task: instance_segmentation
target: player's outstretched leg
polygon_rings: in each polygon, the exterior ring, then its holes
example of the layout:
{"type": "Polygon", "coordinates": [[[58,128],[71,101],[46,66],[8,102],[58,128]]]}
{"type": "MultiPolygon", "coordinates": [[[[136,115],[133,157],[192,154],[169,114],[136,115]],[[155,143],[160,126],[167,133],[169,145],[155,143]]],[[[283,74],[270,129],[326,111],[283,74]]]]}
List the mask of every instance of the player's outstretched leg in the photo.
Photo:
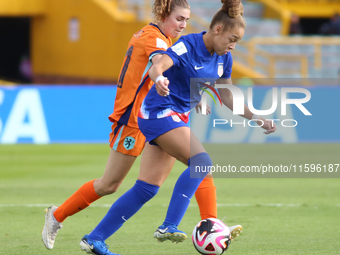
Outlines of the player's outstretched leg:
{"type": "Polygon", "coordinates": [[[242,231],[242,229],[243,229],[241,225],[237,225],[229,227],[229,229],[231,234],[231,238],[232,240],[239,236],[242,231]]]}
{"type": "Polygon", "coordinates": [[[104,241],[98,241],[92,240],[87,236],[89,235],[85,235],[82,239],[80,243],[81,250],[85,251],[89,254],[102,255],[119,255],[121,254],[116,254],[109,251],[108,248],[109,248],[108,245],[106,245],[104,241]]]}
{"type": "Polygon", "coordinates": [[[182,219],[189,205],[190,201],[198,187],[202,181],[205,175],[197,176],[199,178],[191,178],[190,173],[190,168],[197,166],[211,166],[212,164],[210,157],[206,152],[202,152],[197,154],[190,158],[188,162],[188,168],[181,174],[176,183],[173,192],[172,196],[167,213],[164,223],[155,231],[154,236],[158,241],[162,242],[166,240],[169,240],[173,242],[182,242],[188,237],[184,232],[177,229],[177,227],[182,219]]]}
{"type": "Polygon", "coordinates": [[[63,225],[54,218],[53,214],[54,212],[57,208],[56,206],[52,206],[50,207],[45,209],[45,223],[44,227],[42,231],[42,239],[44,244],[47,249],[52,249],[54,245],[56,236],[59,230],[63,225]]]}
{"type": "Polygon", "coordinates": [[[159,242],[162,242],[168,240],[178,243],[178,242],[182,242],[187,239],[187,236],[185,232],[178,230],[176,225],[172,224],[168,225],[164,225],[164,224],[159,227],[158,227],[154,233],[154,238],[157,238],[159,242]]]}

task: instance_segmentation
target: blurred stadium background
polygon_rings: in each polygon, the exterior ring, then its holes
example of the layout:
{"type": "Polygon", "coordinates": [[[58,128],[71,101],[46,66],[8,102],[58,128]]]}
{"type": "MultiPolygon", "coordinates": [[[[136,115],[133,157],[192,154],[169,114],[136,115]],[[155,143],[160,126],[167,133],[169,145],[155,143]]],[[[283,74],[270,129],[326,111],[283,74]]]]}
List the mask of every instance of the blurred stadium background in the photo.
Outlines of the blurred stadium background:
{"type": "MultiPolygon", "coordinates": [[[[152,0],[10,0],[1,0],[0,5],[0,85],[0,139],[0,143],[32,142],[37,143],[62,142],[105,142],[110,128],[106,117],[112,112],[117,80],[128,42],[133,34],[151,21],[152,0]],[[78,127],[82,121],[77,114],[86,110],[90,125],[82,132],[78,132],[78,127]]],[[[321,142],[340,141],[338,129],[339,121],[337,108],[332,106],[340,92],[340,0],[243,0],[247,26],[245,36],[233,52],[234,63],[232,76],[234,84],[243,86],[244,94],[249,86],[256,85],[254,89],[257,99],[262,98],[265,103],[258,102],[256,107],[270,107],[271,98],[268,90],[273,86],[306,86],[312,93],[312,99],[306,104],[306,108],[312,108],[312,117],[303,119],[302,124],[290,130],[297,131],[289,134],[290,139],[282,138],[275,142],[321,142]],[[326,136],[320,121],[321,118],[332,119],[331,130],[326,136]],[[311,131],[306,125],[313,125],[315,133],[311,131]]],[[[208,29],[209,23],[213,15],[221,6],[220,0],[191,0],[191,17],[185,33],[199,32],[208,29]]],[[[247,138],[245,133],[233,142],[266,142],[247,138]]],[[[298,109],[290,105],[291,119],[300,117],[298,109]]],[[[203,142],[212,142],[208,138],[203,142]]]]}
{"type": "MultiPolygon", "coordinates": [[[[9,0],[1,0],[0,5],[0,33],[2,37],[0,44],[0,79],[20,83],[49,84],[115,84],[128,42],[133,33],[151,21],[151,0],[9,0]]],[[[340,66],[340,49],[339,26],[340,1],[336,0],[243,0],[247,25],[245,37],[233,53],[234,59],[233,78],[338,78],[340,66]],[[329,22],[333,22],[335,29],[327,29],[329,22]]],[[[186,33],[199,32],[208,28],[209,22],[213,15],[221,6],[220,0],[190,0],[192,12],[186,33]]]]}

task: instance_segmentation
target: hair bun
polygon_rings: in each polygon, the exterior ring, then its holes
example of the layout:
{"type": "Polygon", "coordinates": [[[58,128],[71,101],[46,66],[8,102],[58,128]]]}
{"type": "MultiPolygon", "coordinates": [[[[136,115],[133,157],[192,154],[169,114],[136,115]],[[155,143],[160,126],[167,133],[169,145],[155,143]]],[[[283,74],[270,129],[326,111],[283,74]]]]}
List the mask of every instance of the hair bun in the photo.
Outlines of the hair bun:
{"type": "Polygon", "coordinates": [[[226,11],[231,18],[235,18],[236,17],[239,15],[243,15],[243,6],[241,2],[241,0],[221,0],[222,4],[223,2],[222,10],[226,11]]]}
{"type": "Polygon", "coordinates": [[[228,8],[228,15],[232,18],[233,18],[237,17],[240,13],[239,7],[232,7],[228,8]]]}
{"type": "Polygon", "coordinates": [[[227,8],[234,7],[238,7],[240,5],[241,1],[242,0],[221,0],[221,1],[227,8]]]}
{"type": "Polygon", "coordinates": [[[241,1],[240,4],[239,8],[240,12],[240,15],[243,16],[244,12],[244,7],[241,1]]]}

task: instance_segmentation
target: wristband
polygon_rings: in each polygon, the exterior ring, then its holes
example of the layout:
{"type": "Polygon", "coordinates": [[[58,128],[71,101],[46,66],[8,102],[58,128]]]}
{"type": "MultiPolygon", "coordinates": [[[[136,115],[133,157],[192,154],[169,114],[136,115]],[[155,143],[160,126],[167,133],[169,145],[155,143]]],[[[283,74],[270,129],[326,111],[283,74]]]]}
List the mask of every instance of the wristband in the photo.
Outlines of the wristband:
{"type": "Polygon", "coordinates": [[[155,83],[156,83],[160,80],[164,81],[166,78],[162,75],[160,75],[156,78],[155,83]]]}
{"type": "Polygon", "coordinates": [[[260,116],[255,114],[253,114],[252,119],[252,120],[257,119],[255,120],[259,120],[260,116]]]}

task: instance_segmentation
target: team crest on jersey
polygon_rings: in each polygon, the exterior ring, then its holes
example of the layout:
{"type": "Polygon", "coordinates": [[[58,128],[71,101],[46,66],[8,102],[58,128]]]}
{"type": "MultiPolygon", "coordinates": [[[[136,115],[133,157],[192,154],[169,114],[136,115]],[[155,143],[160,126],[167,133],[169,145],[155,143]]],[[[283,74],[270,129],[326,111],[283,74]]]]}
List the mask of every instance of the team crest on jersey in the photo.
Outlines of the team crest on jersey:
{"type": "Polygon", "coordinates": [[[218,63],[218,74],[220,78],[223,74],[223,63],[218,63]]]}
{"type": "Polygon", "coordinates": [[[135,139],[133,137],[127,136],[124,140],[124,146],[126,150],[130,150],[134,147],[135,143],[135,139]]]}
{"type": "Polygon", "coordinates": [[[141,30],[139,31],[133,35],[137,38],[139,38],[141,36],[144,31],[141,30]]]}

